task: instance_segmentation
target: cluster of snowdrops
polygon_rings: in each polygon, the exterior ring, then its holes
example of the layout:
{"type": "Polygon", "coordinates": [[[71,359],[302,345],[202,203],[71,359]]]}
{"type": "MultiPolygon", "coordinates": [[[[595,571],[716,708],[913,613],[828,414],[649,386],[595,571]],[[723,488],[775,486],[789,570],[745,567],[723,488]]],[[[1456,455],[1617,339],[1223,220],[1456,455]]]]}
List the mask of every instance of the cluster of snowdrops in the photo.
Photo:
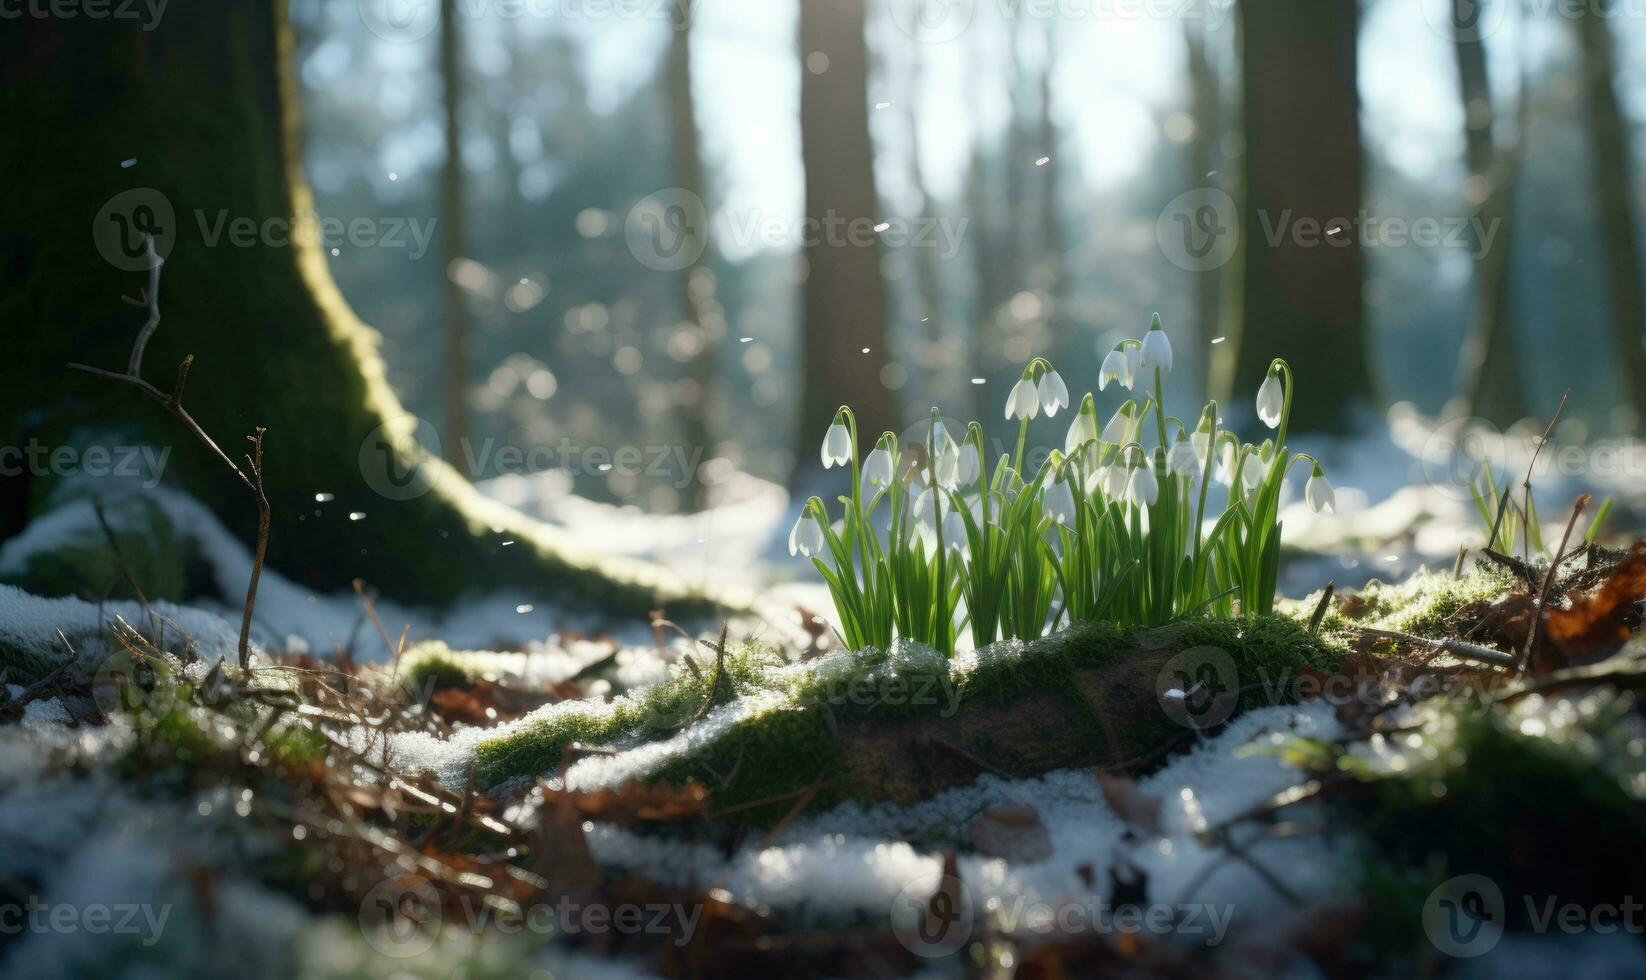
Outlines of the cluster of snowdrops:
{"type": "Polygon", "coordinates": [[[822,498],[810,498],[789,537],[790,553],[809,556],[833,594],[842,638],[850,649],[887,648],[896,636],[918,641],[951,655],[965,630],[977,648],[1001,639],[1039,637],[1067,622],[1100,620],[1154,626],[1184,615],[1234,616],[1267,613],[1273,608],[1280,547],[1279,498],[1289,470],[1300,460],[1311,466],[1304,497],[1316,512],[1334,508],[1333,490],[1313,457],[1286,449],[1293,380],[1288,364],[1275,358],[1256,396],[1257,415],[1275,436],[1253,446],[1222,426],[1216,402],[1205,404],[1193,429],[1166,411],[1161,384],[1174,358],[1158,315],[1142,340],[1125,339],[1106,355],[1097,390],[1114,383],[1137,393],[1099,427],[1093,394],[1087,392],[1071,419],[1062,450],[1051,450],[1030,474],[1029,423],[1043,412],[1049,419],[1071,405],[1065,382],[1043,357],[1031,361],[1007,398],[1005,417],[1019,422],[1015,449],[987,467],[983,429],[973,421],[957,442],[936,411],[910,444],[887,431],[864,458],[851,409],[841,407],[822,442],[823,465],[850,467],[851,493],[840,497],[841,516],[833,520],[822,498]],[[1213,481],[1224,485],[1222,514],[1207,514],[1208,492],[1213,481]]]}

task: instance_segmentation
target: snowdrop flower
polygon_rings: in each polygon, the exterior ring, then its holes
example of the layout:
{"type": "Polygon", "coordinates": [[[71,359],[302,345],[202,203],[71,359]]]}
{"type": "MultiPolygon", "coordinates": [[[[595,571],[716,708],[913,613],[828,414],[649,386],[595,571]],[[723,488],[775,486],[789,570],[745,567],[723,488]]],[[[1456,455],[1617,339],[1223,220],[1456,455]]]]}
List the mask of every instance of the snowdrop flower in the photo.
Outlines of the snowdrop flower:
{"type": "Polygon", "coordinates": [[[1083,446],[1088,443],[1097,441],[1098,436],[1095,419],[1092,415],[1085,411],[1084,408],[1073,417],[1066,437],[1064,450],[1066,455],[1073,455],[1083,446]]]}
{"type": "Polygon", "coordinates": [[[1103,442],[1114,444],[1124,444],[1133,440],[1136,426],[1136,406],[1134,402],[1128,401],[1120,407],[1104,428],[1101,437],[1103,442]]]}
{"type": "Polygon", "coordinates": [[[1133,504],[1140,507],[1154,505],[1158,499],[1158,483],[1149,465],[1145,463],[1132,470],[1126,490],[1128,500],[1133,504]]]}
{"type": "Polygon", "coordinates": [[[955,441],[948,433],[946,427],[941,419],[934,417],[932,421],[932,444],[940,455],[952,454],[958,449],[955,441]]]}
{"type": "Polygon", "coordinates": [[[1169,374],[1173,365],[1173,350],[1157,313],[1142,343],[1140,366],[1145,373],[1157,370],[1169,374]]]}
{"type": "Polygon", "coordinates": [[[1188,477],[1192,481],[1198,478],[1200,469],[1200,460],[1195,445],[1180,432],[1179,437],[1172,446],[1168,456],[1168,465],[1171,472],[1188,477]]]}
{"type": "Polygon", "coordinates": [[[1219,462],[1216,474],[1217,482],[1226,487],[1232,487],[1238,452],[1236,445],[1232,442],[1223,442],[1219,454],[1219,462]]]}
{"type": "Polygon", "coordinates": [[[836,465],[847,465],[851,458],[851,440],[849,431],[838,415],[827,431],[822,445],[821,456],[825,470],[836,465]]]}
{"type": "Polygon", "coordinates": [[[976,482],[981,474],[981,468],[978,450],[974,444],[968,442],[960,446],[958,452],[957,475],[958,484],[962,486],[971,486],[976,482]]]}
{"type": "Polygon", "coordinates": [[[1009,394],[1004,414],[1007,420],[1020,419],[1032,419],[1038,415],[1040,408],[1039,394],[1034,382],[1027,378],[1022,378],[1013,388],[1009,394]]]}
{"type": "Polygon", "coordinates": [[[1125,467],[1118,459],[1105,468],[1103,478],[1103,492],[1110,499],[1118,500],[1125,494],[1127,487],[1127,472],[1125,467]]]}
{"type": "Polygon", "coordinates": [[[1252,492],[1257,490],[1262,480],[1263,471],[1267,468],[1257,455],[1253,454],[1246,461],[1242,472],[1243,482],[1247,491],[1252,492]]]}
{"type": "Polygon", "coordinates": [[[1278,427],[1284,406],[1284,394],[1278,373],[1270,372],[1260,387],[1256,397],[1256,407],[1259,418],[1271,429],[1278,427]]]}
{"type": "Polygon", "coordinates": [[[967,526],[963,516],[957,511],[951,508],[944,518],[942,533],[945,547],[964,556],[969,553],[969,538],[967,532],[967,526]]]}
{"type": "Polygon", "coordinates": [[[1210,448],[1211,432],[1197,431],[1191,435],[1190,439],[1192,450],[1196,458],[1197,468],[1203,468],[1205,464],[1210,448]]]}
{"type": "Polygon", "coordinates": [[[1305,484],[1305,498],[1308,505],[1314,513],[1330,512],[1335,514],[1335,494],[1332,486],[1320,467],[1316,462],[1311,476],[1305,484]]]}
{"type": "Polygon", "coordinates": [[[1041,379],[1037,391],[1039,402],[1048,417],[1054,417],[1059,409],[1069,406],[1070,402],[1068,389],[1058,373],[1054,370],[1048,370],[1041,379]]]}
{"type": "Polygon", "coordinates": [[[1071,525],[1075,519],[1075,499],[1069,484],[1063,478],[1057,478],[1044,490],[1043,505],[1045,514],[1059,525],[1071,525]]]}
{"type": "Polygon", "coordinates": [[[949,435],[940,419],[933,418],[929,441],[922,444],[929,453],[929,465],[917,466],[915,476],[923,485],[935,481],[940,486],[954,488],[959,480],[962,459],[960,448],[949,435]]]}
{"type": "Polygon", "coordinates": [[[1111,381],[1119,383],[1123,387],[1131,391],[1133,384],[1133,372],[1131,360],[1123,349],[1116,348],[1107,354],[1101,366],[1098,387],[1101,393],[1111,381]]]}
{"type": "Polygon", "coordinates": [[[824,531],[809,506],[803,512],[791,530],[788,540],[789,554],[793,556],[798,554],[810,557],[820,553],[824,546],[824,531]]]}
{"type": "Polygon", "coordinates": [[[873,490],[890,484],[894,471],[894,462],[890,451],[884,446],[877,446],[866,458],[863,466],[862,477],[865,495],[872,495],[873,490]]]}
{"type": "Polygon", "coordinates": [[[938,512],[947,512],[951,510],[946,501],[941,495],[941,491],[928,486],[917,495],[913,507],[914,516],[923,525],[930,529],[935,529],[938,512]]]}
{"type": "Polygon", "coordinates": [[[1127,385],[1129,390],[1133,388],[1137,379],[1140,375],[1142,370],[1142,351],[1140,346],[1128,346],[1125,353],[1132,383],[1127,385]]]}

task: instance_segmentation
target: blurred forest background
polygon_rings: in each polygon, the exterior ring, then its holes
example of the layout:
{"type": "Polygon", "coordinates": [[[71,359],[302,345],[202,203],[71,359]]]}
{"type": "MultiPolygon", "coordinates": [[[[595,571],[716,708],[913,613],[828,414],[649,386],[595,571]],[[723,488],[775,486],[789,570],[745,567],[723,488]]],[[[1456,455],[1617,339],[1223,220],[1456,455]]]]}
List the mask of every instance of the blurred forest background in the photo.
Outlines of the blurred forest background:
{"type": "MultiPolygon", "coordinates": [[[[998,426],[1005,393],[1029,357],[1047,354],[1077,391],[1093,388],[1102,353],[1161,313],[1178,349],[1177,398],[1222,397],[1239,425],[1269,355],[1284,352],[1301,372],[1299,427],[1376,428],[1391,404],[1508,422],[1550,413],[1564,388],[1574,388],[1566,423],[1579,438],[1634,433],[1646,400],[1640,229],[1646,97],[1646,4],[1537,0],[1162,0],[1033,3],[1028,0],[429,0],[293,1],[309,177],[322,216],[438,220],[427,249],[336,246],[332,271],[361,318],[383,331],[392,385],[472,479],[499,475],[495,446],[705,446],[706,483],[737,468],[781,483],[811,460],[832,406],[849,401],[879,426],[904,427],[931,407],[998,426]],[[1263,231],[1291,210],[1351,220],[1288,268],[1287,247],[1267,248],[1263,231]],[[866,245],[806,247],[802,219],[825,206],[884,228],[866,245]],[[1394,219],[1439,228],[1437,243],[1379,241],[1394,219]],[[1237,224],[1241,250],[1217,237],[1237,224]]],[[[579,493],[668,513],[704,505],[701,483],[616,469],[564,476],[579,493]]]]}

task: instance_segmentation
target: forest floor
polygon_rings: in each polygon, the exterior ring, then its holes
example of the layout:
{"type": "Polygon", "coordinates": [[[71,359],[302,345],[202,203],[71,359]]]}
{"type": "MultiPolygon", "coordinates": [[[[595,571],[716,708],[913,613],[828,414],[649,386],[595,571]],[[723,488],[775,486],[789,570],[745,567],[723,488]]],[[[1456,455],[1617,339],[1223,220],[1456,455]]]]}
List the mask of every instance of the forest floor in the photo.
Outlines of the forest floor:
{"type": "MultiPolygon", "coordinates": [[[[1152,630],[1081,625],[1043,640],[962,651],[951,661],[916,645],[852,654],[830,642],[826,592],[776,571],[775,540],[793,517],[786,493],[748,477],[732,481],[712,517],[647,518],[585,501],[548,499],[517,480],[487,489],[620,552],[763,588],[776,621],[739,616],[695,636],[665,622],[611,623],[499,594],[436,618],[377,599],[312,596],[274,574],[264,588],[252,670],[233,669],[238,618],[227,601],[91,603],[0,587],[0,911],[0,966],[14,975],[154,974],[355,975],[752,976],[1207,976],[1637,976],[1646,960],[1646,724],[1634,699],[1646,680],[1640,604],[1646,597],[1646,546],[1563,548],[1556,562],[1456,550],[1479,533],[1465,501],[1413,476],[1382,444],[1338,449],[1370,473],[1336,525],[1287,509],[1289,601],[1275,618],[1235,623],[1191,620],[1152,630]]],[[[157,490],[139,510],[62,508],[0,548],[0,577],[107,521],[186,528],[230,596],[251,559],[194,501],[157,490]]]]}

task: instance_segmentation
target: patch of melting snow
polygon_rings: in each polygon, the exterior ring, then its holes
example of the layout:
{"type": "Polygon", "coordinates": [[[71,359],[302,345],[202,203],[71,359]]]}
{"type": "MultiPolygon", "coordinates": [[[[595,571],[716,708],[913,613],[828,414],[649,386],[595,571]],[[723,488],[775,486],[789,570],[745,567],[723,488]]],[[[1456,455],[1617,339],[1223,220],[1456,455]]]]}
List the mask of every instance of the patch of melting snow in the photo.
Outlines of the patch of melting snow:
{"type": "MultiPolygon", "coordinates": [[[[533,603],[529,595],[500,592],[469,598],[437,616],[384,599],[376,603],[380,617],[393,633],[409,624],[413,641],[436,636],[455,648],[525,644],[559,631],[610,632],[630,642],[646,642],[651,635],[648,624],[636,621],[612,625],[593,616],[533,603]]],[[[275,569],[266,569],[260,584],[253,634],[263,647],[327,651],[339,648],[352,649],[360,660],[382,660],[391,654],[369,626],[362,624],[360,601],[352,592],[325,596],[294,584],[275,569]]],[[[176,534],[192,542],[213,575],[218,592],[224,596],[243,597],[251,572],[253,555],[246,545],[225,529],[208,508],[192,498],[165,487],[127,488],[123,492],[140,495],[164,512],[176,534]]],[[[19,576],[33,558],[103,534],[92,499],[69,499],[29,523],[20,534],[0,545],[0,576],[19,576]]],[[[147,515],[140,509],[105,505],[105,515],[115,532],[147,532],[147,515]]],[[[193,622],[201,625],[208,614],[234,625],[236,638],[241,611],[238,604],[207,600],[194,602],[193,622]]],[[[0,605],[0,640],[15,623],[0,605]]]]}
{"type": "MultiPolygon", "coordinates": [[[[1224,730],[1140,783],[1140,790],[1163,801],[1163,837],[1136,840],[1109,806],[1092,772],[1066,769],[1033,779],[1005,780],[990,775],[912,806],[844,804],[824,814],[800,819],[767,847],[745,846],[728,861],[704,845],[668,843],[611,827],[596,827],[590,847],[601,862],[641,871],[668,884],[699,885],[717,881],[744,905],[779,910],[801,921],[829,922],[886,916],[905,889],[934,888],[945,850],[962,845],[968,827],[982,814],[1010,804],[1034,809],[1053,846],[1049,858],[1018,863],[974,854],[959,859],[960,876],[974,902],[1028,925],[1026,911],[1039,903],[1056,908],[1111,900],[1108,870],[1120,862],[1146,875],[1148,900],[1166,906],[1203,908],[1208,929],[1282,913],[1291,907],[1256,870],[1196,841],[1195,831],[1237,815],[1299,782],[1300,776],[1271,755],[1248,750],[1291,733],[1329,739],[1340,732],[1328,706],[1264,708],[1241,715],[1224,730]]],[[[1306,901],[1346,895],[1349,879],[1340,865],[1346,842],[1303,836],[1284,839],[1241,839],[1248,853],[1306,901]]],[[[570,788],[603,785],[649,771],[658,761],[688,748],[691,731],[665,744],[580,762],[567,773],[570,788]]],[[[713,727],[736,721],[729,711],[699,724],[713,727]]]]}
{"type": "Polygon", "coordinates": [[[712,709],[703,718],[669,738],[643,744],[612,755],[593,755],[580,760],[567,768],[563,776],[565,788],[576,791],[616,786],[630,779],[642,779],[667,762],[699,751],[739,725],[790,705],[787,696],[774,693],[763,693],[743,697],[712,709]]]}

